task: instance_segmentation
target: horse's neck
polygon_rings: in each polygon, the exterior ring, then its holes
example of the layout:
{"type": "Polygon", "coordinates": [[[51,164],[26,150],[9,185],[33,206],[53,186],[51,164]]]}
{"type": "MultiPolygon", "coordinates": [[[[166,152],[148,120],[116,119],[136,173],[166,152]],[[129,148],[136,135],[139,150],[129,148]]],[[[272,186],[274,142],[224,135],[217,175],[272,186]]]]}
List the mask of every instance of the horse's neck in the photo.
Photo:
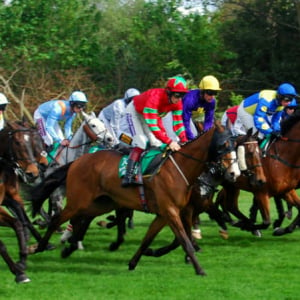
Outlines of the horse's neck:
{"type": "Polygon", "coordinates": [[[192,183],[200,174],[204,170],[206,163],[208,159],[209,152],[209,148],[213,137],[214,129],[211,129],[205,133],[194,140],[181,147],[180,153],[174,153],[175,160],[178,166],[189,182],[192,183]]]}
{"type": "Polygon", "coordinates": [[[85,133],[83,128],[84,122],[83,122],[74,135],[70,142],[69,146],[64,148],[59,155],[58,159],[57,159],[60,164],[65,164],[69,162],[73,161],[81,156],[86,153],[87,153],[90,145],[90,140],[86,133],[85,133]]]}

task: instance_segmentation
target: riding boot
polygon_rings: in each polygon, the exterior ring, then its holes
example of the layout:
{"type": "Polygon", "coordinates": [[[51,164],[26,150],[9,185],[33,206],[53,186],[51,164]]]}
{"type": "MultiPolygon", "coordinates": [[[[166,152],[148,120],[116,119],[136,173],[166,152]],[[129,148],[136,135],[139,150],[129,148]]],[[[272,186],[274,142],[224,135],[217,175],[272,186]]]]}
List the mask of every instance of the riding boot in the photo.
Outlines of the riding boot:
{"type": "Polygon", "coordinates": [[[140,157],[143,151],[143,149],[136,147],[134,148],[133,148],[129,156],[128,161],[126,172],[124,177],[122,181],[122,187],[127,187],[131,185],[141,185],[141,183],[137,182],[135,172],[136,165],[139,163],[140,157]]]}

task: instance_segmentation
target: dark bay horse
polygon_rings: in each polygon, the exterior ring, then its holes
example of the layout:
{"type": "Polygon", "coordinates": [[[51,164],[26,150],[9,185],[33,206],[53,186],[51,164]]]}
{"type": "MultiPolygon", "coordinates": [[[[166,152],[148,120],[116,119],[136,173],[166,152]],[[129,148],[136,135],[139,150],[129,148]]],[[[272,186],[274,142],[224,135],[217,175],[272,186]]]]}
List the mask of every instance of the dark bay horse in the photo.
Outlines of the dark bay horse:
{"type": "MultiPolygon", "coordinates": [[[[126,207],[131,209],[150,212],[156,215],[147,232],[140,247],[129,263],[129,269],[134,270],[144,251],[151,243],[155,237],[165,225],[169,225],[193,263],[197,275],[205,275],[194,254],[194,248],[184,228],[181,218],[181,211],[188,203],[192,187],[200,173],[204,170],[209,154],[209,146],[216,128],[206,132],[194,140],[183,145],[180,151],[172,153],[161,167],[159,173],[149,179],[145,178],[144,183],[145,199],[139,195],[137,187],[122,188],[120,179],[118,175],[119,163],[122,155],[116,151],[106,150],[84,155],[69,165],[62,167],[67,175],[66,189],[67,203],[61,214],[53,218],[44,237],[39,243],[36,252],[43,251],[55,229],[61,224],[72,218],[74,231],[73,236],[68,240],[71,244],[70,248],[65,248],[62,254],[63,258],[69,256],[77,247],[77,243],[84,235],[92,219],[97,216],[104,214],[121,207],[126,207]]],[[[51,190],[49,187],[46,194],[44,189],[33,203],[33,213],[37,212],[51,190]]],[[[53,188],[61,182],[55,183],[55,178],[52,179],[53,188]]]]}
{"type": "Polygon", "coordinates": [[[298,196],[294,197],[291,191],[300,187],[300,139],[298,138],[300,134],[300,112],[298,109],[293,116],[282,122],[281,132],[282,136],[272,142],[266,153],[266,157],[262,157],[262,163],[267,180],[266,184],[259,188],[255,188],[249,185],[247,181],[238,182],[235,184],[229,184],[223,185],[223,189],[220,193],[219,197],[221,202],[224,203],[226,210],[234,214],[238,208],[238,197],[240,189],[242,189],[253,193],[256,202],[263,218],[263,224],[254,226],[251,220],[247,223],[238,221],[237,225],[246,230],[264,229],[268,228],[271,222],[270,215],[270,197],[273,197],[286,195],[285,200],[295,206],[298,210],[298,214],[295,219],[290,225],[283,229],[276,229],[273,235],[280,235],[292,232],[297,225],[300,219],[300,200],[298,196]]]}
{"type": "MultiPolygon", "coordinates": [[[[20,216],[24,216],[23,201],[19,193],[19,181],[18,174],[22,174],[22,176],[28,176],[30,179],[35,178],[39,175],[39,171],[37,165],[34,155],[32,136],[29,129],[22,126],[16,122],[9,122],[0,133],[1,144],[0,145],[0,155],[1,159],[0,164],[0,176],[1,180],[0,187],[0,204],[8,206],[17,216],[18,214],[14,208],[16,202],[19,208],[21,203],[21,212],[20,216]]],[[[20,248],[20,261],[15,264],[8,254],[3,242],[0,243],[1,254],[3,258],[8,265],[11,271],[16,277],[16,282],[26,282],[30,281],[24,272],[26,265],[27,252],[24,228],[20,220],[11,216],[5,211],[3,207],[0,207],[0,224],[4,226],[10,226],[15,230],[20,248]]]]}
{"type": "Polygon", "coordinates": [[[3,147],[0,151],[0,156],[4,158],[6,162],[10,164],[15,174],[16,179],[5,182],[5,196],[2,202],[22,223],[24,227],[28,228],[35,238],[36,240],[40,240],[41,236],[32,224],[24,209],[24,202],[20,192],[20,187],[31,183],[39,177],[48,164],[46,157],[45,148],[37,129],[25,121],[17,121],[11,122],[0,133],[3,137],[8,139],[7,147],[3,147]]]}
{"type": "MultiPolygon", "coordinates": [[[[15,231],[18,242],[19,248],[19,262],[15,263],[8,253],[5,244],[0,239],[0,253],[2,257],[8,266],[10,270],[15,276],[15,281],[18,283],[26,283],[30,281],[30,280],[25,273],[26,266],[27,252],[24,230],[22,223],[18,219],[11,216],[4,208],[0,206],[0,225],[10,227],[15,231]]],[[[4,160],[0,160],[0,205],[1,205],[6,193],[5,186],[8,185],[14,185],[17,178],[12,167],[4,160]]]]}

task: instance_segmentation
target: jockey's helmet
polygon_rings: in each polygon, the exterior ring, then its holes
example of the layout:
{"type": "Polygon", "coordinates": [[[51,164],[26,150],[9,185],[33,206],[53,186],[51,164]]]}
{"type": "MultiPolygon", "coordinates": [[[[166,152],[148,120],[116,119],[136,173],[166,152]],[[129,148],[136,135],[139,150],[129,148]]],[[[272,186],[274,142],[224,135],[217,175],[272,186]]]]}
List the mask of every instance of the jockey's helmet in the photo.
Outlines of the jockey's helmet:
{"type": "Polygon", "coordinates": [[[131,88],[127,90],[124,95],[124,100],[126,103],[126,104],[130,103],[134,96],[140,95],[140,94],[139,90],[138,90],[134,88],[131,88]]]}
{"type": "Polygon", "coordinates": [[[296,90],[295,90],[294,86],[288,83],[284,83],[280,85],[277,90],[277,100],[280,105],[282,104],[282,101],[288,102],[292,102],[293,101],[295,96],[297,96],[296,90]]]}
{"type": "Polygon", "coordinates": [[[217,78],[211,75],[207,75],[202,78],[199,84],[199,87],[200,89],[205,91],[206,90],[217,91],[221,90],[219,82],[217,78]]]}
{"type": "Polygon", "coordinates": [[[172,93],[187,93],[188,91],[187,83],[185,79],[183,77],[179,76],[175,76],[170,78],[169,79],[166,86],[167,91],[171,92],[172,93]]]}
{"type": "Polygon", "coordinates": [[[69,99],[71,106],[76,106],[80,108],[84,108],[85,107],[87,102],[88,102],[86,95],[83,92],[79,91],[75,91],[70,95],[69,99]]]}
{"type": "Polygon", "coordinates": [[[9,103],[6,96],[2,93],[0,93],[0,105],[4,105],[9,103]]]}

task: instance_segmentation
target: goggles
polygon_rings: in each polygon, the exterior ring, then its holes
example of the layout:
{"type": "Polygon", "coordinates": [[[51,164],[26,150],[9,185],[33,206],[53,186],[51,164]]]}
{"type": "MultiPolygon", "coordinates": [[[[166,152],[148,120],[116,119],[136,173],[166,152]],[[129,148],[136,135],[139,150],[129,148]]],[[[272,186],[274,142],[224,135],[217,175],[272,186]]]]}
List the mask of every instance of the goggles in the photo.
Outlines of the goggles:
{"type": "Polygon", "coordinates": [[[219,93],[215,90],[204,90],[204,94],[205,93],[210,96],[214,96],[218,94],[219,93]]]}
{"type": "Polygon", "coordinates": [[[186,93],[174,92],[173,91],[172,96],[178,99],[183,98],[184,97],[186,93]]]}
{"type": "Polygon", "coordinates": [[[8,104],[0,104],[0,110],[4,111],[7,105],[8,104]]]}
{"type": "Polygon", "coordinates": [[[281,100],[281,101],[286,102],[291,102],[293,100],[294,96],[292,95],[282,95],[281,100]]]}
{"type": "Polygon", "coordinates": [[[73,107],[77,107],[79,109],[84,109],[86,107],[86,103],[80,102],[73,102],[72,105],[73,107]]]}

